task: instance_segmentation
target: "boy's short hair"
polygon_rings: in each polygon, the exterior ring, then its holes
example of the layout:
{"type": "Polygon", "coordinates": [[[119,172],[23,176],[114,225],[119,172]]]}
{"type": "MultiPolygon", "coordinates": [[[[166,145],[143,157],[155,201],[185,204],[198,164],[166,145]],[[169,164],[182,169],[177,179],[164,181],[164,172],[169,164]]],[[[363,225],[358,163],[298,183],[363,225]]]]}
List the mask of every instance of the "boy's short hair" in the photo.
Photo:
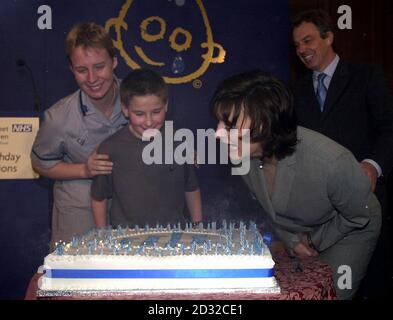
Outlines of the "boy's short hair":
{"type": "Polygon", "coordinates": [[[135,96],[155,95],[159,97],[166,103],[168,99],[168,89],[164,79],[157,73],[151,70],[147,69],[136,69],[128,74],[126,78],[122,81],[120,89],[120,94],[121,102],[124,106],[128,106],[131,99],[135,96]]]}
{"type": "Polygon", "coordinates": [[[85,22],[74,25],[67,35],[65,43],[65,51],[68,59],[71,64],[70,57],[74,49],[80,46],[84,48],[91,48],[106,49],[109,55],[113,59],[115,56],[115,50],[112,39],[108,34],[103,27],[93,22],[85,22]]]}

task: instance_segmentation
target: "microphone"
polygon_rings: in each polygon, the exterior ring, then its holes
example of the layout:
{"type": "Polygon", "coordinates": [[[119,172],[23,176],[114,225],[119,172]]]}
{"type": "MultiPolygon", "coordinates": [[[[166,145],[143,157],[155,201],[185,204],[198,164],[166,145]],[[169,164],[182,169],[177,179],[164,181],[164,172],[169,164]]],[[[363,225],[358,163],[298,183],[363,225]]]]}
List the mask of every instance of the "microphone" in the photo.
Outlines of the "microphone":
{"type": "Polygon", "coordinates": [[[41,100],[39,95],[38,94],[35,81],[32,70],[31,69],[28,65],[25,60],[21,59],[17,59],[16,62],[17,66],[19,67],[23,67],[27,69],[29,73],[33,88],[34,100],[34,108],[36,111],[40,111],[41,109],[41,100]]]}

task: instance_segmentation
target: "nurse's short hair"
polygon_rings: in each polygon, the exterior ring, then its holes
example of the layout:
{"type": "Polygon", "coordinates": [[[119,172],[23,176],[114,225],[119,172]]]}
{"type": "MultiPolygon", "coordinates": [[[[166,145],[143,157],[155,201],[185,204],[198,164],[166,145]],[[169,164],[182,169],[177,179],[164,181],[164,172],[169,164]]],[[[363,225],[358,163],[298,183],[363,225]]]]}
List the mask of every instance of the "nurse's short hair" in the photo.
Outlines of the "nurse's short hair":
{"type": "Polygon", "coordinates": [[[70,57],[74,49],[81,46],[86,49],[89,48],[106,49],[109,55],[113,59],[116,55],[115,50],[112,39],[102,26],[94,22],[82,22],[74,25],[67,35],[65,43],[65,49],[66,55],[70,63],[71,63],[70,57]]]}

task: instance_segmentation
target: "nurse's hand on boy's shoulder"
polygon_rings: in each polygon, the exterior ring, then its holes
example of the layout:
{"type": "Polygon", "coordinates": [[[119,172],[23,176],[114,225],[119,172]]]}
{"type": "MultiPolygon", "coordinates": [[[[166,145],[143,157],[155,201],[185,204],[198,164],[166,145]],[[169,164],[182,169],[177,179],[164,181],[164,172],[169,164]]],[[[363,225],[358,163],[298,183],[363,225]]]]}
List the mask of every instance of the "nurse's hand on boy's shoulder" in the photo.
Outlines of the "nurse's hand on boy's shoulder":
{"type": "Polygon", "coordinates": [[[95,150],[89,157],[85,165],[86,177],[91,178],[97,175],[105,175],[110,174],[112,173],[113,163],[109,160],[109,156],[105,154],[97,154],[95,150]]]}

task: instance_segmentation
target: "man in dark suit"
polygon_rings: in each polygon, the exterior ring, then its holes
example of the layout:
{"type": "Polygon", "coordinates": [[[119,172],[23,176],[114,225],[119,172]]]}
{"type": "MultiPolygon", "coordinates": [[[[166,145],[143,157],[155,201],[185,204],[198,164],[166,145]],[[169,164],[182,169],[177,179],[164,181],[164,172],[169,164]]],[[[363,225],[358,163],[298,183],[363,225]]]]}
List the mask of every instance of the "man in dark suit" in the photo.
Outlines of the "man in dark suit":
{"type": "Polygon", "coordinates": [[[331,138],[350,150],[359,162],[364,173],[369,177],[372,189],[376,194],[382,206],[383,214],[383,224],[380,241],[369,269],[369,275],[364,281],[363,297],[378,297],[387,295],[392,282],[391,250],[390,219],[386,211],[386,186],[383,182],[384,178],[388,176],[393,164],[393,100],[385,82],[382,70],[378,67],[364,64],[356,64],[340,59],[333,47],[334,36],[332,23],[329,17],[325,12],[317,10],[311,10],[299,14],[293,20],[293,39],[298,57],[310,71],[305,77],[297,82],[294,88],[295,106],[299,124],[319,132],[331,138]]]}

